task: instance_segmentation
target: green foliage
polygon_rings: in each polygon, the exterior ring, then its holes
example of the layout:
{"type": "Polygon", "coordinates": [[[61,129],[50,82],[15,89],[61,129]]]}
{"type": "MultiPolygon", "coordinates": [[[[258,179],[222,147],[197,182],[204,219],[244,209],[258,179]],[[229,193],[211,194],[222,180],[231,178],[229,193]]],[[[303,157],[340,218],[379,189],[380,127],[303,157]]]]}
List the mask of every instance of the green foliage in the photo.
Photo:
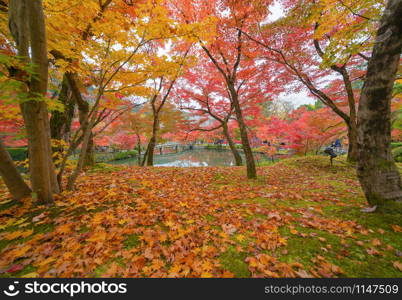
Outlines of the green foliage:
{"type": "Polygon", "coordinates": [[[1,100],[3,100],[5,104],[17,104],[29,101],[42,101],[46,102],[50,111],[57,111],[64,112],[64,105],[58,100],[49,98],[39,93],[26,93],[26,84],[22,81],[28,81],[32,78],[36,78],[38,76],[35,72],[35,65],[31,63],[23,63],[23,58],[21,57],[7,55],[0,53],[0,66],[5,68],[0,68],[0,82],[1,100]],[[16,71],[18,70],[17,74],[10,74],[16,71]]]}
{"type": "Polygon", "coordinates": [[[307,104],[300,106],[303,107],[307,107],[305,108],[309,111],[314,111],[320,109],[324,107],[324,104],[319,100],[315,100],[317,101],[313,104],[307,104]]]}
{"type": "Polygon", "coordinates": [[[25,147],[21,147],[19,148],[9,148],[7,149],[11,156],[14,161],[22,161],[28,158],[28,149],[25,147]]]}
{"type": "MultiPolygon", "coordinates": [[[[215,144],[217,145],[213,144],[215,145],[209,144],[203,144],[205,145],[200,145],[205,148],[204,149],[221,150],[221,149],[230,150],[230,149],[229,145],[215,144]]],[[[242,145],[235,145],[236,149],[240,149],[240,150],[242,149],[242,145]]]]}
{"type": "Polygon", "coordinates": [[[21,63],[22,60],[18,57],[4,54],[0,53],[0,66],[3,68],[0,68],[0,83],[1,97],[3,101],[7,104],[14,103],[20,103],[27,99],[28,94],[24,91],[24,83],[20,80],[13,78],[16,74],[7,74],[12,73],[17,70],[21,70],[19,72],[23,74],[27,77],[34,76],[33,68],[31,64],[25,64],[21,63]]]}
{"type": "Polygon", "coordinates": [[[394,149],[400,147],[402,147],[402,142],[394,142],[392,143],[391,144],[391,148],[394,149]]]}
{"type": "Polygon", "coordinates": [[[105,163],[97,163],[87,172],[92,173],[111,173],[116,171],[120,169],[119,168],[115,166],[105,163]]]}
{"type": "Polygon", "coordinates": [[[136,156],[137,156],[138,152],[137,150],[130,150],[132,151],[122,152],[117,152],[113,154],[113,160],[122,160],[132,158],[136,156]]]}
{"type": "Polygon", "coordinates": [[[401,94],[402,92],[402,84],[398,82],[397,81],[394,85],[393,90],[393,94],[401,94]]]}
{"type": "MultiPolygon", "coordinates": [[[[392,150],[392,153],[394,158],[396,162],[402,162],[402,145],[398,145],[397,147],[392,150]]],[[[402,143],[393,143],[396,144],[402,144],[402,143]]]]}
{"type": "Polygon", "coordinates": [[[397,111],[393,111],[391,115],[392,117],[392,128],[395,129],[402,129],[402,111],[400,110],[395,110],[397,111]]]}

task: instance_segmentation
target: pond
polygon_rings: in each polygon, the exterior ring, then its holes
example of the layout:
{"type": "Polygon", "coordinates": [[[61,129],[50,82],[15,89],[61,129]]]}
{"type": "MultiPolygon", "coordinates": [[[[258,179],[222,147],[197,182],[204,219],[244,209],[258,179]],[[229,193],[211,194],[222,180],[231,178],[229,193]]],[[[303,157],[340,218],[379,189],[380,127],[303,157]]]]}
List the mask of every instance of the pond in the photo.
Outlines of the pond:
{"type": "MultiPolygon", "coordinates": [[[[232,154],[230,150],[202,149],[196,149],[192,150],[189,150],[175,154],[157,155],[154,156],[154,166],[173,167],[195,167],[218,166],[235,166],[235,161],[232,154]]],[[[111,164],[120,165],[138,165],[137,158],[115,161],[111,162],[111,164]]],[[[263,161],[270,160],[271,159],[260,153],[254,153],[255,159],[257,165],[263,161]]],[[[244,160],[244,155],[242,154],[243,162],[244,160]]]]}

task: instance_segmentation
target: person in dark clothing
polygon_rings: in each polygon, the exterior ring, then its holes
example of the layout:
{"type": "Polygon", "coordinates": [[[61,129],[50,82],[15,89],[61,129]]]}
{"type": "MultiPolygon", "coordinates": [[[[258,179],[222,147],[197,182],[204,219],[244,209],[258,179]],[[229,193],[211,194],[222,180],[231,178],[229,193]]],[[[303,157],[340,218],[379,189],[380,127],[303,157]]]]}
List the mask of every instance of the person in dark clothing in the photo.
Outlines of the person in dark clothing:
{"type": "Polygon", "coordinates": [[[332,167],[333,164],[333,159],[338,156],[337,155],[334,151],[335,150],[331,147],[327,147],[324,151],[324,153],[328,154],[330,157],[330,161],[332,167]]]}
{"type": "Polygon", "coordinates": [[[341,140],[340,139],[336,139],[334,145],[336,148],[340,148],[343,146],[341,144],[341,140]]]}

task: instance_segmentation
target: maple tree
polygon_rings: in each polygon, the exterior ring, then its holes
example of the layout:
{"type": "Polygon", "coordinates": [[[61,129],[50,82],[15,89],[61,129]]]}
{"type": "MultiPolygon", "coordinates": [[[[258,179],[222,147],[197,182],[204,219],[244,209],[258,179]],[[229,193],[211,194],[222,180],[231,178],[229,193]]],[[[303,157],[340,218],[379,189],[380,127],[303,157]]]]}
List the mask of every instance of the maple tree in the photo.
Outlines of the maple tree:
{"type": "Polygon", "coordinates": [[[178,1],[174,1],[173,10],[180,19],[187,23],[196,21],[209,16],[213,16],[218,19],[217,26],[217,39],[213,42],[208,43],[199,37],[199,44],[204,54],[211,62],[220,73],[228,91],[239,127],[243,150],[245,154],[248,178],[256,178],[256,174],[255,163],[251,148],[246,125],[244,119],[242,108],[240,104],[239,91],[244,87],[249,85],[248,78],[251,74],[257,73],[258,67],[253,59],[253,49],[256,49],[243,37],[242,30],[247,29],[251,23],[263,19],[267,11],[267,7],[272,1],[267,0],[265,1],[253,1],[245,3],[244,1],[211,1],[207,4],[194,1],[185,4],[178,1]],[[224,10],[228,14],[221,14],[224,10]]]}
{"type": "Polygon", "coordinates": [[[220,77],[220,74],[212,64],[204,61],[205,64],[201,64],[198,60],[198,67],[187,71],[180,83],[180,88],[176,91],[175,98],[181,108],[195,113],[195,119],[189,127],[188,132],[196,131],[209,132],[222,129],[223,135],[228,143],[234,157],[237,166],[242,166],[242,159],[231,136],[229,129],[229,123],[233,120],[234,106],[220,77]]]}
{"type": "Polygon", "coordinates": [[[258,135],[263,140],[269,141],[271,145],[276,144],[284,143],[286,147],[295,150],[297,153],[305,155],[309,153],[318,154],[324,146],[331,144],[331,142],[345,135],[346,129],[339,117],[327,108],[323,108],[313,111],[308,111],[304,106],[290,113],[287,119],[280,119],[276,117],[271,117],[268,122],[258,129],[258,135]]]}
{"type": "MultiPolygon", "coordinates": [[[[330,108],[344,120],[348,128],[349,149],[347,158],[351,161],[357,161],[357,112],[356,105],[359,93],[356,83],[364,76],[364,70],[360,67],[365,64],[368,58],[367,54],[368,46],[372,41],[370,35],[374,20],[367,20],[358,14],[354,14],[350,7],[336,1],[284,1],[284,5],[290,10],[287,16],[275,22],[257,28],[258,38],[245,32],[246,36],[268,51],[262,59],[266,60],[267,72],[278,74],[278,67],[283,69],[281,76],[276,75],[278,83],[298,81],[302,86],[307,88],[312,95],[317,98],[330,108]],[[348,32],[355,24],[359,27],[359,31],[348,32]],[[364,42],[356,43],[359,34],[361,41],[364,36],[364,42]],[[347,22],[348,26],[341,22],[347,22]]],[[[381,10],[381,5],[370,11],[370,18],[378,16],[381,10]]],[[[367,5],[366,1],[360,1],[367,5]]],[[[365,7],[359,7],[361,11],[365,7]]]]}
{"type": "Polygon", "coordinates": [[[158,77],[154,79],[153,88],[149,101],[151,109],[153,121],[152,126],[152,132],[144,157],[143,166],[146,160],[147,166],[152,166],[155,147],[157,143],[158,132],[160,128],[160,116],[164,107],[166,104],[178,78],[179,77],[186,62],[187,55],[190,49],[187,49],[182,58],[178,55],[176,61],[170,62],[166,62],[165,65],[159,60],[154,62],[156,69],[154,70],[155,74],[160,74],[162,69],[164,75],[158,77]],[[170,70],[164,73],[163,69],[170,70]]]}

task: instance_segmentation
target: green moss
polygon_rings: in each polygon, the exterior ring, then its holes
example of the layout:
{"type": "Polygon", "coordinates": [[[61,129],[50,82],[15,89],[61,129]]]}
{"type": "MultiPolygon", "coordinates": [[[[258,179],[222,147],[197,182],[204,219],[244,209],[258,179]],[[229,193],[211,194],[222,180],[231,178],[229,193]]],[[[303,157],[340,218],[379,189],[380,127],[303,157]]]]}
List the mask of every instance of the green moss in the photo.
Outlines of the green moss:
{"type": "Polygon", "coordinates": [[[240,204],[245,203],[251,203],[268,204],[270,202],[269,199],[261,197],[255,197],[257,198],[245,199],[240,199],[232,200],[233,203],[236,203],[240,204]]]}
{"type": "Polygon", "coordinates": [[[88,169],[88,173],[109,173],[116,172],[121,170],[121,167],[115,166],[110,164],[102,163],[96,163],[89,171],[88,169]]]}
{"type": "Polygon", "coordinates": [[[207,215],[203,217],[207,220],[207,221],[211,223],[215,221],[217,219],[213,216],[211,215],[207,215]]]}
{"type": "Polygon", "coordinates": [[[115,258],[111,259],[105,263],[96,267],[94,271],[93,272],[93,277],[97,278],[102,277],[105,272],[109,269],[110,265],[114,262],[118,264],[123,267],[127,266],[126,265],[123,259],[124,258],[119,257],[117,258],[115,258]]]}
{"type": "Polygon", "coordinates": [[[131,249],[140,245],[140,240],[138,235],[136,234],[131,234],[133,235],[128,235],[124,242],[124,248],[127,249],[131,249]]]}
{"type": "Polygon", "coordinates": [[[245,258],[247,257],[247,253],[241,252],[236,251],[234,247],[231,246],[223,253],[219,256],[219,259],[221,264],[223,268],[233,273],[237,277],[241,278],[250,277],[250,271],[249,271],[247,263],[245,263],[245,258]]]}
{"type": "Polygon", "coordinates": [[[53,231],[55,227],[54,224],[41,224],[34,227],[34,234],[42,233],[42,234],[46,233],[51,232],[53,231]]]}
{"type": "Polygon", "coordinates": [[[288,237],[286,251],[286,255],[281,252],[282,248],[278,249],[275,254],[280,260],[289,263],[297,261],[306,266],[313,266],[312,259],[318,255],[322,256],[331,263],[341,267],[344,272],[343,276],[348,277],[400,277],[401,273],[392,266],[392,261],[398,260],[394,252],[386,250],[386,245],[391,245],[394,249],[398,249],[402,246],[398,234],[389,231],[384,234],[375,232],[369,236],[361,234],[356,234],[351,237],[340,237],[325,231],[301,227],[294,223],[294,228],[298,231],[298,235],[291,234],[288,226],[284,226],[280,228],[280,234],[288,237]],[[377,247],[381,255],[371,255],[366,251],[374,246],[370,243],[373,239],[377,239],[381,241],[381,246],[377,247]],[[306,234],[306,237],[299,236],[300,232],[306,234]],[[358,245],[356,241],[363,242],[363,245],[358,245]],[[325,238],[324,242],[318,238],[325,238]],[[312,232],[315,236],[311,237],[312,232]]]}
{"type": "Polygon", "coordinates": [[[274,161],[270,160],[264,160],[260,162],[257,162],[258,167],[271,166],[276,163],[278,162],[278,160],[274,161]]]}
{"type": "Polygon", "coordinates": [[[5,210],[17,205],[21,205],[22,204],[18,201],[16,200],[12,200],[10,201],[0,205],[0,211],[5,210]]]}
{"type": "Polygon", "coordinates": [[[324,231],[298,226],[294,223],[294,229],[299,233],[303,233],[307,235],[306,237],[292,234],[288,226],[281,227],[279,230],[280,234],[287,237],[287,254],[285,255],[279,252],[283,249],[282,248],[278,249],[278,254],[281,261],[290,262],[294,262],[296,261],[308,265],[312,264],[311,259],[319,255],[327,257],[336,254],[337,247],[334,246],[340,243],[339,242],[340,238],[325,231],[324,231]],[[330,244],[333,248],[328,250],[328,252],[324,252],[323,248],[328,244],[330,244]],[[324,238],[325,242],[322,241],[318,238],[324,238]],[[315,236],[309,235],[314,234],[315,236]]]}
{"type": "Polygon", "coordinates": [[[1,251],[10,244],[10,241],[6,240],[7,239],[4,239],[0,240],[0,251],[1,251]]]}
{"type": "Polygon", "coordinates": [[[90,231],[90,227],[89,229],[88,227],[84,225],[83,227],[82,225],[79,231],[81,233],[85,233],[90,231]]]}

